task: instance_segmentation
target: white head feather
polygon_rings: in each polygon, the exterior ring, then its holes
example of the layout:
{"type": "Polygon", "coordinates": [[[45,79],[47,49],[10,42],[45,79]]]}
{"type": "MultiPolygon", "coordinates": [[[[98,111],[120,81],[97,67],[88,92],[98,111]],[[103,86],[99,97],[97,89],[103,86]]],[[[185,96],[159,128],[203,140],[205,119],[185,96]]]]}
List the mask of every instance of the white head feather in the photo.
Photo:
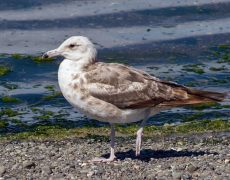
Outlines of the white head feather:
{"type": "Polygon", "coordinates": [[[87,37],[79,36],[72,36],[66,40],[56,49],[49,51],[42,56],[46,58],[60,55],[64,57],[69,60],[78,61],[85,61],[89,63],[95,61],[97,53],[97,51],[93,44],[87,37]]]}

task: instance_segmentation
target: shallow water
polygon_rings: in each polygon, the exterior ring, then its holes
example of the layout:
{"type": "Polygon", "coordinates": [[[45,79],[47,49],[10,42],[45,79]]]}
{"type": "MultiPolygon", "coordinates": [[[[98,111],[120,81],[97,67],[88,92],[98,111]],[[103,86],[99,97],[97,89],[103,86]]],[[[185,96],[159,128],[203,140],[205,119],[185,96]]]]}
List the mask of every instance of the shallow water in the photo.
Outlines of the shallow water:
{"type": "MultiPolygon", "coordinates": [[[[196,88],[224,92],[229,91],[230,85],[230,15],[228,10],[230,6],[230,0],[215,4],[207,0],[194,5],[191,1],[181,5],[175,2],[168,7],[167,4],[149,5],[145,1],[139,9],[128,2],[125,9],[121,4],[107,3],[103,1],[94,2],[90,1],[69,1],[64,5],[50,1],[46,5],[36,2],[28,4],[23,1],[24,6],[0,2],[0,29],[2,43],[1,50],[3,54],[0,58],[0,65],[10,66],[12,72],[0,77],[0,97],[8,96],[18,98],[21,102],[13,103],[0,101],[1,111],[8,107],[19,113],[11,117],[6,113],[0,113],[0,118],[8,122],[7,131],[13,131],[23,129],[22,122],[30,125],[37,124],[60,124],[68,126],[101,125],[101,123],[88,119],[73,109],[58,92],[60,91],[57,82],[57,70],[62,58],[58,58],[54,61],[37,63],[33,61],[31,57],[19,57],[11,54],[18,53],[29,54],[33,56],[41,55],[43,51],[54,48],[66,37],[75,34],[88,35],[96,44],[99,50],[98,59],[107,62],[115,62],[124,63],[144,70],[149,73],[165,80],[170,80],[196,88]],[[44,15],[44,12],[48,6],[52,6],[54,10],[63,6],[69,13],[59,11],[65,17],[56,19],[51,12],[44,15]],[[89,6],[95,10],[90,9],[89,14],[70,14],[75,12],[72,8],[71,3],[78,4],[80,11],[89,6]],[[103,12],[100,7],[101,2],[107,9],[103,12]],[[29,14],[34,13],[33,19],[29,14]],[[8,12],[9,16],[3,16],[8,12]],[[91,12],[95,12],[92,17],[91,12]]],[[[161,125],[167,123],[178,123],[187,121],[218,118],[229,119],[230,111],[228,106],[215,106],[200,110],[192,108],[178,108],[160,113],[149,120],[149,124],[161,125]]],[[[222,103],[229,104],[229,102],[222,103]]]]}

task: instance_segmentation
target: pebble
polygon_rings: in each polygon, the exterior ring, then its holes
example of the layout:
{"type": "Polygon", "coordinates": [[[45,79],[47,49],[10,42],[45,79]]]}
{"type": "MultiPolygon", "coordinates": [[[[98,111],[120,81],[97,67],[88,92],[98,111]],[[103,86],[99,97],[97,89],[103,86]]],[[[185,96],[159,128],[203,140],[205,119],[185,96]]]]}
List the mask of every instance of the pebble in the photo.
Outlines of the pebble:
{"type": "Polygon", "coordinates": [[[35,163],[31,161],[24,161],[23,164],[23,168],[28,168],[29,169],[33,167],[35,167],[35,163]]]}
{"type": "Polygon", "coordinates": [[[87,173],[87,177],[92,177],[94,173],[94,171],[91,171],[87,173]]]}
{"type": "Polygon", "coordinates": [[[46,175],[50,175],[52,172],[51,168],[48,166],[44,166],[42,169],[42,174],[46,175]]]}
{"type": "Polygon", "coordinates": [[[1,165],[0,166],[0,177],[2,177],[6,171],[5,167],[1,165]]]}
{"type": "Polygon", "coordinates": [[[191,173],[192,173],[198,169],[199,168],[195,165],[190,163],[190,164],[187,165],[186,170],[191,173]]]}
{"type": "Polygon", "coordinates": [[[182,176],[182,172],[173,172],[172,175],[174,180],[180,180],[182,176]]]}
{"type": "Polygon", "coordinates": [[[107,140],[94,141],[83,139],[68,139],[60,141],[56,140],[48,141],[44,142],[40,141],[26,142],[8,142],[0,143],[0,177],[4,179],[45,179],[49,180],[80,179],[158,179],[183,179],[183,180],[212,178],[210,179],[230,179],[228,171],[230,164],[230,156],[229,152],[230,142],[230,137],[226,138],[222,142],[222,137],[218,135],[218,143],[210,143],[209,136],[184,136],[179,137],[175,136],[162,139],[154,139],[148,138],[148,140],[143,142],[143,148],[141,152],[141,157],[135,158],[135,139],[127,138],[117,139],[116,143],[117,161],[109,163],[89,163],[87,162],[97,156],[108,155],[110,148],[107,140]],[[184,142],[178,144],[177,142],[184,142]]]}

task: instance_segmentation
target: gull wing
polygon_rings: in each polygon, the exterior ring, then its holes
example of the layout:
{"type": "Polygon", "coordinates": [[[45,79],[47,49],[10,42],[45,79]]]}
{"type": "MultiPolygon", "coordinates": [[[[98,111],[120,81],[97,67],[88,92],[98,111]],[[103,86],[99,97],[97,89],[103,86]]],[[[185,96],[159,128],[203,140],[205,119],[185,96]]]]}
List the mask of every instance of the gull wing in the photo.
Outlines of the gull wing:
{"type": "Polygon", "coordinates": [[[90,95],[94,97],[110,103],[122,109],[130,108],[134,109],[155,106],[167,102],[185,100],[189,98],[187,91],[183,87],[173,83],[172,84],[168,83],[168,84],[140,70],[120,64],[114,63],[95,63],[86,69],[85,77],[87,81],[86,89],[87,89],[90,95]]]}

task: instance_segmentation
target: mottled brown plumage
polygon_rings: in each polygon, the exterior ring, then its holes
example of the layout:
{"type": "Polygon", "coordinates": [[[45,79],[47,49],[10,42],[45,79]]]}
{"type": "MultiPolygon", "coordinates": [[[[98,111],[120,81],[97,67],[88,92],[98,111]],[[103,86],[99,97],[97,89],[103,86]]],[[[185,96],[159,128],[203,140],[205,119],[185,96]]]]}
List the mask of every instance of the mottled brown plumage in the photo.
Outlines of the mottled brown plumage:
{"type": "Polygon", "coordinates": [[[104,63],[98,62],[86,67],[85,72],[85,77],[87,81],[87,88],[90,94],[94,97],[110,103],[122,109],[129,108],[135,109],[138,108],[158,106],[180,106],[200,103],[214,101],[220,101],[224,98],[224,94],[220,93],[215,93],[211,92],[194,90],[177,84],[172,82],[162,81],[144,72],[121,64],[113,63],[104,63]]]}

